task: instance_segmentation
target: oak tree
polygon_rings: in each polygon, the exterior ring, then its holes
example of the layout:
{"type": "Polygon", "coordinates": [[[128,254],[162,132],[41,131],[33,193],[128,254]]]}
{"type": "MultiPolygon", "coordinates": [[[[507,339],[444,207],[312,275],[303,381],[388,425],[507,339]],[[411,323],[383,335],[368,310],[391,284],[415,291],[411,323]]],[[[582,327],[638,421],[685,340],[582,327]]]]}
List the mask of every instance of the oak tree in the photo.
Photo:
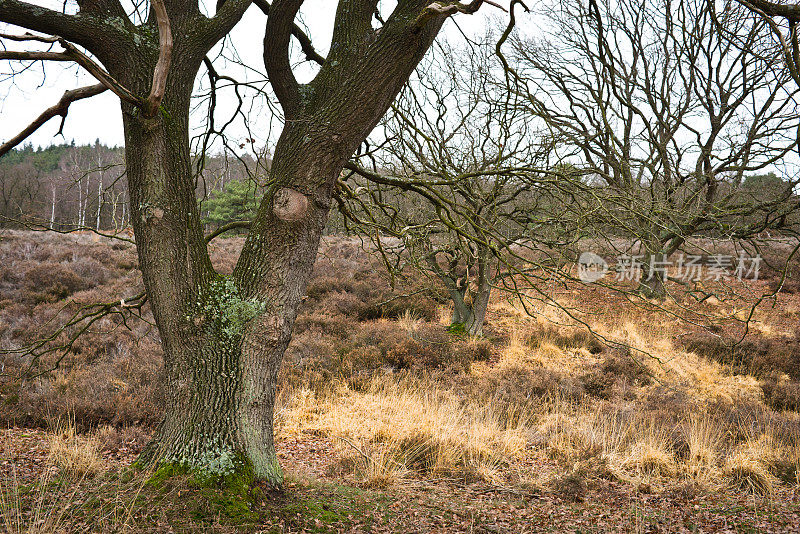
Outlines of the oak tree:
{"type": "MultiPolygon", "coordinates": [[[[487,1],[399,0],[385,19],[377,11],[379,0],[340,0],[337,5],[328,57],[322,57],[294,22],[304,0],[254,1],[267,16],[264,41],[264,67],[285,119],[273,156],[269,187],[262,199],[232,276],[222,276],[212,268],[195,195],[189,140],[189,109],[195,78],[209,51],[230,31],[251,4],[250,0],[221,1],[214,16],[204,16],[196,0],[152,0],[144,20],[128,15],[119,0],[78,0],[75,13],[58,12],[17,0],[0,0],[0,21],[38,33],[2,35],[7,41],[53,44],[47,51],[1,51],[0,60],[74,61],[98,79],[99,84],[70,91],[21,134],[22,139],[49,118],[66,115],[70,103],[111,89],[121,100],[131,217],[145,289],[164,346],[167,396],[164,419],[141,456],[142,463],[168,462],[212,475],[226,475],[243,469],[275,485],[283,479],[275,454],[272,429],[276,378],[332,203],[335,184],[345,163],[376,125],[432,43],[447,18],[458,13],[474,13],[487,1]],[[308,84],[297,83],[290,57],[290,43],[294,35],[307,56],[321,65],[318,72],[308,84]]],[[[19,135],[0,149],[0,153],[18,141],[19,135]]]]}

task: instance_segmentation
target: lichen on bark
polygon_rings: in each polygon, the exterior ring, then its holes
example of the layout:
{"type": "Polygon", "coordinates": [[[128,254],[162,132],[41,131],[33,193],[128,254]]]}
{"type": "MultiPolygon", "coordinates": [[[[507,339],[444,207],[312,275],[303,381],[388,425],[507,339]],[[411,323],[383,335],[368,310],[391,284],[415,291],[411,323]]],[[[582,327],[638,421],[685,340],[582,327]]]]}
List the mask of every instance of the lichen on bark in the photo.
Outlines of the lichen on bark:
{"type": "Polygon", "coordinates": [[[211,321],[224,344],[236,344],[240,343],[244,328],[248,323],[264,311],[265,304],[255,299],[243,299],[233,280],[226,276],[220,276],[216,279],[211,281],[201,292],[197,303],[203,323],[211,321]]]}

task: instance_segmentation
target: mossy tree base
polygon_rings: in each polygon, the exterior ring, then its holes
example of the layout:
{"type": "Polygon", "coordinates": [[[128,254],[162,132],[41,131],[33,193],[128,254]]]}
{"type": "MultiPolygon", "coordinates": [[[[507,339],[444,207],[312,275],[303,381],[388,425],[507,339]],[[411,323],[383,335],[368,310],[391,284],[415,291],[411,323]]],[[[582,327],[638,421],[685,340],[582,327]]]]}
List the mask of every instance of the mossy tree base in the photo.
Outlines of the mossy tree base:
{"type": "Polygon", "coordinates": [[[157,484],[173,476],[191,476],[194,481],[203,486],[237,489],[241,490],[260,481],[278,489],[283,483],[283,474],[274,452],[265,455],[263,450],[258,456],[266,456],[272,460],[256,465],[245,453],[236,453],[229,449],[222,449],[212,452],[208,450],[198,456],[190,457],[184,453],[176,454],[157,454],[158,441],[153,439],[134,464],[139,469],[155,469],[148,482],[157,484]]]}

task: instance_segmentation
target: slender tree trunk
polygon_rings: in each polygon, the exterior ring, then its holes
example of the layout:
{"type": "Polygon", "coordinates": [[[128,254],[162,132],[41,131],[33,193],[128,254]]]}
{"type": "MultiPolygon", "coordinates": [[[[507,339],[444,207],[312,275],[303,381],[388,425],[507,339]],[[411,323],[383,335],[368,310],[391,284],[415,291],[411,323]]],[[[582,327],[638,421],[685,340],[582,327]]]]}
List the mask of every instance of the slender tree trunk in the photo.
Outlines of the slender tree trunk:
{"type": "Polygon", "coordinates": [[[87,173],[86,180],[86,187],[84,197],[83,208],[81,216],[81,226],[88,226],[87,216],[89,213],[89,209],[90,183],[90,175],[91,174],[87,173]]]}
{"type": "Polygon", "coordinates": [[[54,186],[51,191],[52,191],[51,202],[50,230],[51,229],[53,229],[55,224],[55,209],[56,201],[55,203],[56,197],[56,189],[54,186]]]}
{"type": "Polygon", "coordinates": [[[113,224],[115,233],[119,232],[119,228],[117,216],[118,202],[118,195],[112,191],[112,207],[111,220],[111,224],[113,224]]]}
{"type": "Polygon", "coordinates": [[[121,223],[121,227],[123,230],[126,226],[126,206],[128,202],[127,201],[124,197],[124,194],[122,197],[122,204],[121,223]]]}
{"type": "Polygon", "coordinates": [[[78,187],[79,197],[78,207],[77,222],[78,227],[82,226],[83,201],[82,177],[79,177],[78,187]]]}
{"type": "Polygon", "coordinates": [[[101,216],[101,212],[103,204],[102,185],[102,175],[98,184],[98,205],[96,215],[96,222],[95,229],[98,230],[100,229],[101,216]]]}

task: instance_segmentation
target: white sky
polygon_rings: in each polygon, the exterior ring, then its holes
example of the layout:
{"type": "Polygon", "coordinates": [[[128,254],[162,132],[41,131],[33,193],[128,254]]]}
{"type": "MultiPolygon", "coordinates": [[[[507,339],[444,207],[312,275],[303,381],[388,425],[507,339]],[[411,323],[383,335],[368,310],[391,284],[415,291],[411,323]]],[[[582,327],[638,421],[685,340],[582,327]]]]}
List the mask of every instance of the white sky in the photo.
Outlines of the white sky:
{"type": "MultiPolygon", "coordinates": [[[[46,64],[43,73],[42,63],[36,63],[23,74],[9,80],[8,75],[12,67],[18,71],[25,63],[1,61],[0,69],[0,142],[14,136],[44,110],[57,102],[65,90],[96,83],[94,79],[76,66],[67,67],[59,63],[46,64]]],[[[71,107],[64,131],[64,137],[54,137],[61,121],[55,117],[28,140],[37,146],[74,141],[79,144],[92,143],[97,139],[108,145],[123,145],[121,117],[117,98],[109,92],[93,98],[75,103],[71,107]]],[[[230,36],[241,59],[263,72],[262,47],[265,18],[258,9],[252,6],[230,36]]],[[[327,50],[332,29],[332,22],[337,2],[333,0],[306,0],[299,19],[307,26],[316,47],[323,53],[327,50]]],[[[482,35],[490,23],[496,28],[504,26],[507,16],[491,6],[485,5],[476,15],[458,15],[446,24],[441,36],[455,43],[463,39],[458,27],[470,36],[482,35]]],[[[269,139],[268,113],[265,107],[256,110],[261,120],[256,125],[258,144],[264,145],[269,139]]],[[[61,10],[63,3],[57,0],[40,0],[33,3],[61,10]]],[[[0,24],[0,33],[21,33],[22,29],[0,24]]],[[[232,132],[234,138],[246,136],[243,128],[237,126],[232,132]]],[[[240,69],[236,75],[238,80],[248,75],[251,80],[259,78],[254,74],[246,74],[240,69]]],[[[7,42],[8,49],[23,50],[23,44],[7,42]]],[[[518,25],[531,21],[518,11],[518,25]]],[[[220,110],[224,111],[226,103],[230,109],[231,99],[221,101],[220,110]]],[[[297,74],[299,81],[305,81],[300,70],[297,74]]]]}

